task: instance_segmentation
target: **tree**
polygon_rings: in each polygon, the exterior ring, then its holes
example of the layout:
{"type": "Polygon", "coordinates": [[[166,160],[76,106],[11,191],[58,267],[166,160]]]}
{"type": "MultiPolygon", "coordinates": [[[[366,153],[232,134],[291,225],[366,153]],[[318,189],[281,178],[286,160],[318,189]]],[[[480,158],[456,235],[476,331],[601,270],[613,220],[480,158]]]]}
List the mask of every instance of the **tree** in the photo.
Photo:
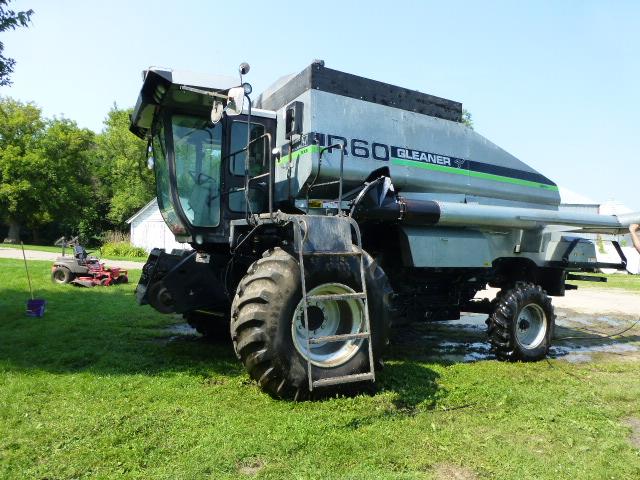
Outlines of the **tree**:
{"type": "Polygon", "coordinates": [[[7,98],[0,97],[0,218],[9,224],[9,230],[8,237],[5,241],[15,242],[19,241],[22,211],[33,211],[37,209],[38,199],[32,186],[38,177],[38,160],[32,153],[44,131],[44,122],[41,117],[41,110],[32,103],[23,103],[7,98]]]}
{"type": "Polygon", "coordinates": [[[88,130],[78,128],[75,122],[65,119],[43,120],[39,108],[30,103],[24,103],[8,98],[0,98],[0,218],[9,224],[9,234],[5,241],[14,243],[20,241],[20,231],[23,226],[29,227],[37,238],[38,229],[54,221],[60,229],[74,230],[91,198],[93,180],[88,169],[88,157],[94,149],[94,133],[88,130]]]}
{"type": "Polygon", "coordinates": [[[98,163],[96,167],[102,184],[102,198],[108,203],[107,218],[118,228],[122,228],[126,219],[132,215],[155,196],[155,182],[153,172],[146,168],[146,142],[133,135],[129,130],[131,109],[119,109],[115,103],[104,121],[105,128],[102,133],[98,135],[96,156],[98,163]]]}
{"type": "MultiPolygon", "coordinates": [[[[22,11],[16,12],[6,8],[11,0],[0,0],[0,33],[10,29],[13,30],[20,27],[27,27],[33,14],[33,10],[22,11]]],[[[11,85],[10,75],[13,71],[15,60],[4,56],[4,45],[0,41],[0,86],[11,85]]]]}
{"type": "Polygon", "coordinates": [[[94,203],[94,194],[97,182],[91,170],[91,157],[95,151],[94,134],[91,130],[79,128],[75,122],[64,118],[47,121],[46,130],[38,142],[36,154],[41,160],[40,178],[45,181],[47,185],[36,185],[43,188],[46,198],[42,198],[40,210],[32,218],[24,223],[31,228],[35,236],[39,227],[53,221],[57,223],[59,232],[70,234],[76,232],[79,224],[85,214],[85,209],[91,209],[94,203]]]}
{"type": "Polygon", "coordinates": [[[473,130],[474,126],[474,121],[473,123],[472,115],[468,110],[464,109],[463,108],[462,117],[462,123],[468,127],[473,130]]]}

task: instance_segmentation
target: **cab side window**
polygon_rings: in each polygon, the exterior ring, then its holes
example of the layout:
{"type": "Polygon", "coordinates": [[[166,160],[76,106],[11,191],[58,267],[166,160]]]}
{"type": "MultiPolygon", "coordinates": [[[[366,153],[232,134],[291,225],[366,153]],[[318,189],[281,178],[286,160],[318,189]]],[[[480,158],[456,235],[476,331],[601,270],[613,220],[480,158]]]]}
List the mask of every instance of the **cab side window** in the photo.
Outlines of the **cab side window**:
{"type": "MultiPolygon", "coordinates": [[[[229,162],[231,174],[242,176],[244,175],[246,151],[242,150],[246,147],[247,141],[247,122],[233,121],[231,128],[230,151],[230,162],[229,162]]],[[[249,172],[250,176],[255,176],[268,171],[267,156],[265,150],[266,146],[265,137],[249,145],[249,172]]],[[[257,139],[265,133],[265,129],[263,125],[251,123],[251,140],[257,139]]]]}

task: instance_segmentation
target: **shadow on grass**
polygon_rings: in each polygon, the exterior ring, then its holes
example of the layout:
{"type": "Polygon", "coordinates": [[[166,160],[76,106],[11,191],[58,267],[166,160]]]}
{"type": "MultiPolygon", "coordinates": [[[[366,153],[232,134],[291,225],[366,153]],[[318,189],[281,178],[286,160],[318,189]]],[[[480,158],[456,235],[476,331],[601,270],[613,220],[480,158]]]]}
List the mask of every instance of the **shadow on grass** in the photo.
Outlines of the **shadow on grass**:
{"type": "MultiPolygon", "coordinates": [[[[47,310],[43,318],[29,318],[24,314],[28,293],[17,288],[0,288],[0,309],[2,316],[0,323],[0,371],[13,372],[45,371],[55,373],[76,373],[87,372],[103,375],[162,375],[184,372],[209,378],[213,375],[236,376],[244,375],[244,368],[234,355],[230,341],[212,342],[175,325],[183,324],[181,317],[160,314],[149,307],[140,307],[135,303],[134,284],[109,287],[80,288],[41,282],[37,296],[47,300],[47,310]]],[[[372,393],[379,389],[391,390],[397,393],[394,413],[411,414],[417,405],[432,402],[437,389],[437,373],[408,357],[387,363],[372,393]]]]}
{"type": "Polygon", "coordinates": [[[435,371],[420,363],[409,359],[405,360],[396,360],[390,359],[386,364],[382,373],[379,377],[379,388],[395,392],[397,396],[392,400],[396,411],[391,413],[411,416],[417,414],[420,409],[433,409],[436,403],[436,394],[443,388],[438,385],[439,376],[435,371]]]}
{"type": "Polygon", "coordinates": [[[47,308],[43,318],[31,318],[24,315],[28,293],[17,289],[0,288],[0,339],[0,370],[13,371],[36,369],[57,373],[88,371],[104,374],[163,374],[181,371],[228,374],[239,374],[243,370],[234,357],[230,344],[212,344],[199,337],[174,335],[170,341],[168,327],[181,320],[173,316],[160,314],[147,307],[136,305],[133,284],[108,287],[81,288],[65,285],[44,284],[38,291],[37,296],[47,301],[47,308]]]}

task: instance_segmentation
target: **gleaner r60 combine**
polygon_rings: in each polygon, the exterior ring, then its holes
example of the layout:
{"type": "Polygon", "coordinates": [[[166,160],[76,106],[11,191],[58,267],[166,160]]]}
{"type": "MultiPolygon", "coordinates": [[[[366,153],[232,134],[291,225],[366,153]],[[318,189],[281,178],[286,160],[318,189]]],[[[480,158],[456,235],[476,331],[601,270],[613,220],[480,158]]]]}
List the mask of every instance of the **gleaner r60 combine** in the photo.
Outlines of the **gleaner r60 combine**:
{"type": "Polygon", "coordinates": [[[304,398],[317,389],[332,391],[348,384],[374,381],[392,322],[455,320],[462,311],[488,313],[488,338],[499,360],[541,360],[549,351],[556,319],[549,296],[564,296],[567,280],[582,278],[576,273],[602,267],[625,269],[626,259],[617,245],[621,263],[598,265],[593,244],[571,234],[577,231],[616,233],[640,219],[640,215],[608,216],[559,211],[559,190],[551,180],[462,124],[462,104],[326,68],[322,62],[315,62],[299,74],[283,78],[251,103],[251,85],[241,82],[249,67],[241,64],[240,78],[207,77],[159,68],[146,69],[142,89],[131,120],[131,131],[150,142],[150,164],[155,169],[158,202],[166,223],[180,241],[189,242],[195,251],[177,255],[154,249],[146,264],[137,290],[138,300],[166,313],[180,313],[204,335],[230,335],[235,351],[251,375],[268,393],[285,398],[304,398]],[[473,301],[476,292],[488,285],[502,289],[494,301],[473,301]]]}

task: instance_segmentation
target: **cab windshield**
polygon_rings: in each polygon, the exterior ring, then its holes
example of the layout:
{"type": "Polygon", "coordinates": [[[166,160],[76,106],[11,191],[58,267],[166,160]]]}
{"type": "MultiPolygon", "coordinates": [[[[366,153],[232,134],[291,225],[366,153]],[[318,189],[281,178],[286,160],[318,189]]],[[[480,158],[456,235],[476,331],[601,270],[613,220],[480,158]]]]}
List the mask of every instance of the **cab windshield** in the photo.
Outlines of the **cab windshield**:
{"type": "Polygon", "coordinates": [[[153,151],[155,162],[154,161],[156,179],[157,197],[158,206],[163,217],[170,230],[176,235],[184,235],[186,231],[185,227],[180,221],[176,213],[171,200],[169,169],[167,156],[165,146],[165,130],[160,123],[153,137],[153,151]]]}
{"type": "Polygon", "coordinates": [[[219,225],[220,219],[220,185],[221,163],[221,125],[211,126],[209,121],[202,118],[182,115],[172,115],[171,119],[172,127],[173,147],[175,156],[175,171],[177,183],[177,192],[182,209],[190,223],[195,226],[210,227],[219,225]]]}

